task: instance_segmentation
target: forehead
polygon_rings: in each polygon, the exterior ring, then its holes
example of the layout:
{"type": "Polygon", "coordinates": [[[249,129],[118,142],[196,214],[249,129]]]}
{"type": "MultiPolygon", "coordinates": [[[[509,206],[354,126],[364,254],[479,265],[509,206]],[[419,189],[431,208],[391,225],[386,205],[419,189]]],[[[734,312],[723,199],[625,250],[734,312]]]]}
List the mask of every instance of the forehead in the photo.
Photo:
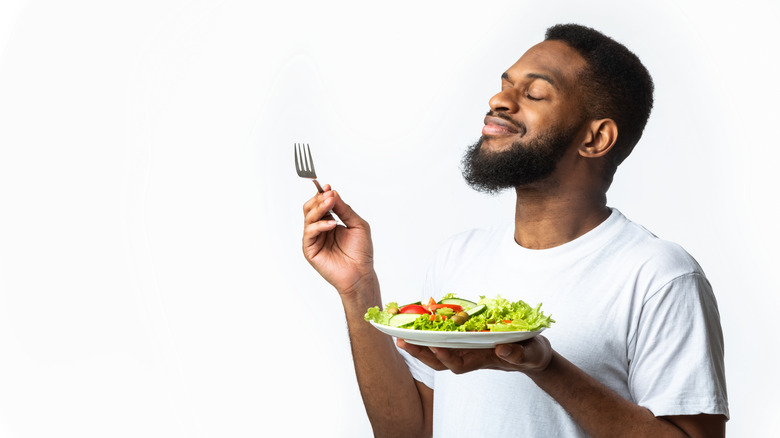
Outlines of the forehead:
{"type": "Polygon", "coordinates": [[[574,49],[562,41],[551,40],[542,42],[532,47],[513,65],[505,72],[510,80],[537,75],[543,75],[549,77],[556,87],[564,89],[573,87],[577,82],[577,73],[587,65],[585,59],[574,49]]]}

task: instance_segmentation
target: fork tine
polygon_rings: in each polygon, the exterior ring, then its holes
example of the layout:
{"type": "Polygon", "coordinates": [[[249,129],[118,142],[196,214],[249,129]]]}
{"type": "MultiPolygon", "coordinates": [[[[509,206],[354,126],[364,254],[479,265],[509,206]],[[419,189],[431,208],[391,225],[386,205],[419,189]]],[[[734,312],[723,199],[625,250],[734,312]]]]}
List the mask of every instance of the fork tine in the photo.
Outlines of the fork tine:
{"type": "Polygon", "coordinates": [[[304,172],[307,173],[309,172],[308,165],[306,158],[305,148],[303,143],[299,143],[299,158],[301,162],[301,167],[304,172]]]}
{"type": "Polygon", "coordinates": [[[301,170],[299,162],[299,156],[298,145],[296,142],[294,145],[295,161],[296,171],[299,175],[301,172],[301,170]]]}
{"type": "Polygon", "coordinates": [[[308,169],[312,174],[316,179],[316,172],[314,167],[313,160],[311,155],[310,148],[308,144],[306,144],[306,146],[308,157],[308,169]]]}
{"type": "Polygon", "coordinates": [[[303,143],[296,143],[296,170],[298,170],[299,174],[309,174],[309,169],[306,157],[306,155],[303,143]]]}

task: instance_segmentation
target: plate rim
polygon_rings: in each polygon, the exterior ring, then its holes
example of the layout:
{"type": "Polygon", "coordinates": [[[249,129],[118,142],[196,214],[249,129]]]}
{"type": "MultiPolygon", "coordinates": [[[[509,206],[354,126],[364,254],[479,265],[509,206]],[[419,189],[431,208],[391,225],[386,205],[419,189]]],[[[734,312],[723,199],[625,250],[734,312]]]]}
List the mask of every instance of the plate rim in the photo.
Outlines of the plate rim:
{"type": "Polygon", "coordinates": [[[408,342],[417,345],[447,348],[491,348],[503,343],[513,343],[532,338],[544,331],[546,326],[534,331],[473,332],[437,331],[413,330],[389,326],[369,321],[376,329],[383,333],[394,337],[403,339],[408,342]],[[424,336],[403,336],[406,334],[420,334],[424,336]]]}

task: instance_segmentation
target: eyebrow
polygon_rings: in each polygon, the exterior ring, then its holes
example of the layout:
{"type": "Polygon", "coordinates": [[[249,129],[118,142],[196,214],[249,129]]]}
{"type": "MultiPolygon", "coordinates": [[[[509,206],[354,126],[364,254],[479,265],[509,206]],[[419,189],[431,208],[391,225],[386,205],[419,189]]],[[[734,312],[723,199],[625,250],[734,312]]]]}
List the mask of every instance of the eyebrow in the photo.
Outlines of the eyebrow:
{"type": "MultiPolygon", "coordinates": [[[[545,81],[551,84],[554,88],[558,88],[555,82],[551,76],[545,74],[535,73],[528,73],[525,77],[532,79],[540,79],[545,81]]],[[[503,79],[512,82],[507,72],[504,72],[501,77],[503,79]]]]}

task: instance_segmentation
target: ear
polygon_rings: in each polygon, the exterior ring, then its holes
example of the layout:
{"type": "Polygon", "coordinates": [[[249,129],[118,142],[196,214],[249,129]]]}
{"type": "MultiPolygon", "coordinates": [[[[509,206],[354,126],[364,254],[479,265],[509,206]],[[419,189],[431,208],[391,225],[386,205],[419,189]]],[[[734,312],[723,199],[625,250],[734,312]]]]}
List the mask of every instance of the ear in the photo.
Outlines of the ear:
{"type": "Polygon", "coordinates": [[[595,120],[591,121],[587,127],[586,135],[578,150],[579,154],[586,158],[595,158],[604,156],[609,152],[616,142],[618,135],[618,130],[617,125],[612,119],[608,119],[595,120]]]}

